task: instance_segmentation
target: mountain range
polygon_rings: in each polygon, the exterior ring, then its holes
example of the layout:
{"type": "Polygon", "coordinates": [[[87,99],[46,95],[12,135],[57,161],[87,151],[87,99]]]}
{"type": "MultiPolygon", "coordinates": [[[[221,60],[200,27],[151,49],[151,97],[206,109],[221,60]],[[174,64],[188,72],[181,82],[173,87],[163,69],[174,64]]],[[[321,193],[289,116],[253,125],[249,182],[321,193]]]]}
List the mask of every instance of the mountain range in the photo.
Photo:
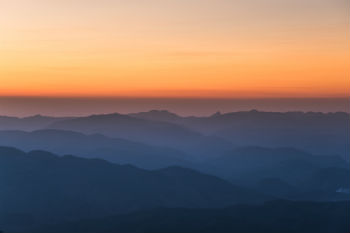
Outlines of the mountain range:
{"type": "Polygon", "coordinates": [[[146,144],[119,138],[112,138],[99,134],[86,135],[78,132],[62,130],[39,130],[30,132],[15,130],[0,131],[0,145],[15,147],[26,151],[37,150],[46,150],[61,155],[72,154],[86,158],[93,158],[95,157],[119,164],[132,164],[141,168],[151,169],[162,168],[169,166],[180,165],[185,166],[189,163],[188,156],[184,152],[171,148],[151,146],[146,144]]]}
{"type": "Polygon", "coordinates": [[[125,114],[114,113],[77,117],[52,117],[38,115],[24,118],[0,116],[0,232],[115,232],[348,232],[349,222],[350,179],[349,158],[349,113],[286,112],[282,113],[253,111],[225,113],[218,112],[210,116],[193,116],[183,117],[165,110],[152,110],[148,112],[125,114]]]}
{"type": "Polygon", "coordinates": [[[157,146],[172,147],[201,158],[214,157],[219,153],[229,150],[233,147],[251,146],[272,147],[295,147],[316,154],[328,154],[339,155],[349,161],[350,147],[350,136],[349,132],[350,122],[349,114],[344,112],[330,113],[306,112],[262,112],[254,110],[245,112],[217,113],[210,116],[200,117],[195,116],[183,117],[164,110],[151,110],[153,111],[129,114],[112,114],[94,115],[83,117],[75,117],[61,118],[37,116],[23,118],[5,117],[0,117],[0,130],[17,130],[32,131],[46,129],[55,129],[73,131],[89,134],[102,134],[109,137],[121,138],[157,146]]]}
{"type": "Polygon", "coordinates": [[[151,171],[145,170],[128,165],[120,165],[109,163],[103,160],[95,159],[84,159],[68,155],[60,157],[45,151],[33,151],[28,153],[12,148],[0,147],[0,184],[1,188],[0,197],[0,215],[2,220],[1,224],[3,229],[16,231],[26,227],[33,227],[37,225],[77,220],[83,218],[100,217],[150,208],[161,207],[211,208],[228,206],[239,203],[260,203],[273,198],[246,188],[237,186],[219,178],[180,167],[172,167],[151,171]]]}

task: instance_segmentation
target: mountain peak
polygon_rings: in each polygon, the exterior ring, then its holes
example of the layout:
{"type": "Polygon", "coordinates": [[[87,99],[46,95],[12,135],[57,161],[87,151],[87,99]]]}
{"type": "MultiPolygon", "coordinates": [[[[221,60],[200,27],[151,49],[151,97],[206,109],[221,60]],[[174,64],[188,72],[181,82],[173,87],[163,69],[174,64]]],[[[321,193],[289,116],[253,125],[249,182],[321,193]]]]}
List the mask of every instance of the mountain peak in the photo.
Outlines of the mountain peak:
{"type": "Polygon", "coordinates": [[[223,114],[219,111],[217,111],[217,112],[211,115],[210,117],[217,117],[222,115],[223,114]]]}
{"type": "Polygon", "coordinates": [[[176,114],[171,112],[167,110],[158,110],[154,109],[147,112],[132,113],[128,115],[130,116],[138,118],[146,119],[151,120],[170,121],[174,121],[180,119],[178,118],[182,118],[176,114]]]}

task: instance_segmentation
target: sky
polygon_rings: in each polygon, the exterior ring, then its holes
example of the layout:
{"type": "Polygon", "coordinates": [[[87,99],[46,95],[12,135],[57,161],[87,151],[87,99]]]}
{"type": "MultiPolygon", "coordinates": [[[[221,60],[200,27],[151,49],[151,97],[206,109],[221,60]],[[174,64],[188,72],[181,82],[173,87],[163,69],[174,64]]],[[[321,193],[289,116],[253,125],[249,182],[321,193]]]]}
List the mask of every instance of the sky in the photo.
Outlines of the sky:
{"type": "Polygon", "coordinates": [[[0,96],[79,97],[182,98],[312,98],[317,97],[335,98],[349,97],[350,87],[349,0],[127,0],[0,0],[0,96]]]}

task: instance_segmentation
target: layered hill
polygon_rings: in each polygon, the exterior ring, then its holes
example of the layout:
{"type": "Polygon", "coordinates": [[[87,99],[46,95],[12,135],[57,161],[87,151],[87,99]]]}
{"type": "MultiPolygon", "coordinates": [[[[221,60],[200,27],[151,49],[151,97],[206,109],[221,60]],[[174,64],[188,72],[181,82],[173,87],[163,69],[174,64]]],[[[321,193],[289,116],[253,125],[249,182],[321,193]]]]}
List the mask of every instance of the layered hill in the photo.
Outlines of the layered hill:
{"type": "Polygon", "coordinates": [[[260,203],[271,198],[248,189],[233,185],[219,178],[179,167],[172,167],[160,170],[149,171],[130,166],[123,166],[96,159],[86,159],[69,156],[59,157],[46,151],[35,151],[27,153],[13,148],[0,147],[0,215],[2,220],[1,225],[5,225],[4,230],[14,230],[43,224],[77,220],[83,218],[92,218],[156,207],[168,207],[205,208],[222,207],[239,203],[260,203]]]}

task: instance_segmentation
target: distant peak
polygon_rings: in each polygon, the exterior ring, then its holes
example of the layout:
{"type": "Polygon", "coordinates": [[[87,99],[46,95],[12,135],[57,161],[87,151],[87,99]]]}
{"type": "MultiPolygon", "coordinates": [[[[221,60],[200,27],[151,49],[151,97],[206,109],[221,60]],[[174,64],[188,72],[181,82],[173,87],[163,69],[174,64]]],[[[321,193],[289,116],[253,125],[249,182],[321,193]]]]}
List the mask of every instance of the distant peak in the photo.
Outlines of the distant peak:
{"type": "Polygon", "coordinates": [[[159,115],[159,113],[163,114],[176,115],[176,114],[171,112],[167,110],[159,110],[153,109],[155,110],[150,110],[149,113],[158,113],[159,115]]]}
{"type": "Polygon", "coordinates": [[[103,117],[104,118],[116,117],[127,116],[116,112],[115,113],[99,114],[95,114],[87,116],[87,117],[92,118],[99,118],[103,117]]]}
{"type": "Polygon", "coordinates": [[[259,111],[255,109],[253,109],[249,112],[254,113],[258,113],[259,111]]]}
{"type": "Polygon", "coordinates": [[[32,116],[26,117],[24,118],[31,119],[41,118],[45,118],[47,117],[40,114],[37,114],[32,116]]]}
{"type": "Polygon", "coordinates": [[[219,111],[218,111],[212,115],[210,116],[213,117],[221,116],[223,114],[219,111]]]}
{"type": "Polygon", "coordinates": [[[164,120],[176,119],[180,117],[178,115],[167,110],[158,110],[154,109],[147,112],[142,112],[129,114],[132,116],[142,117],[147,118],[156,118],[164,120]]]}
{"type": "Polygon", "coordinates": [[[151,112],[158,112],[169,113],[169,111],[167,110],[160,110],[155,109],[148,111],[151,112]]]}

